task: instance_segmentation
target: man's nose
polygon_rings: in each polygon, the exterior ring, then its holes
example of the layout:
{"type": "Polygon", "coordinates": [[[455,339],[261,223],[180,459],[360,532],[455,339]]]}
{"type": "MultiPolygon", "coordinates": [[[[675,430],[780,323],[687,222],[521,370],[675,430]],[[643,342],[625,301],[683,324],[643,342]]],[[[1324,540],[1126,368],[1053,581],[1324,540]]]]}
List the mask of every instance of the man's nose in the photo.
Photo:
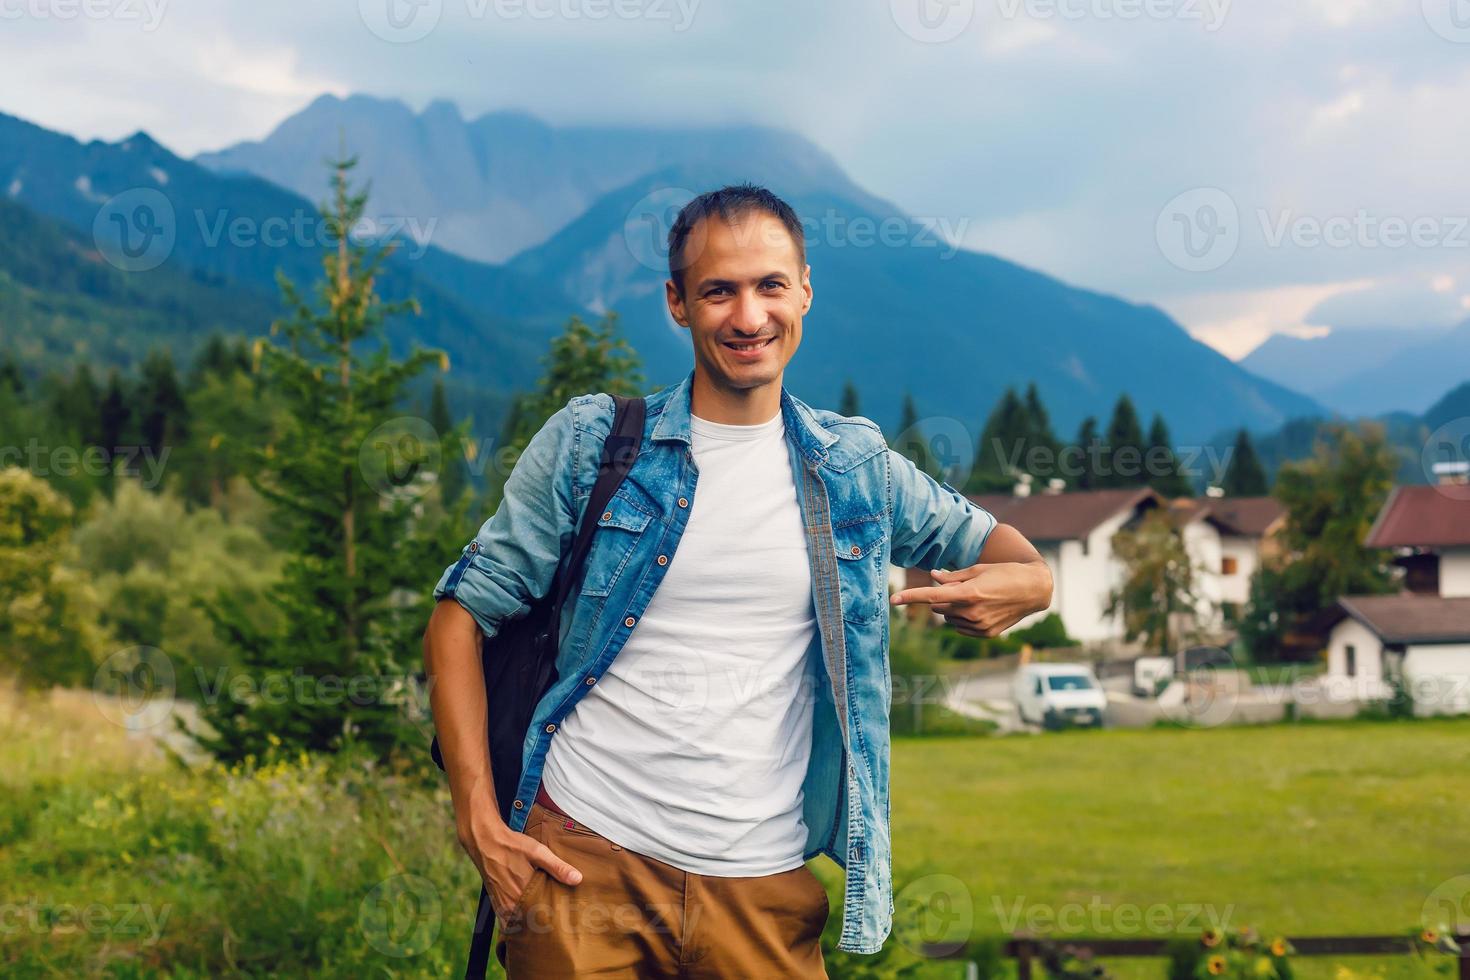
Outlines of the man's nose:
{"type": "Polygon", "coordinates": [[[768,319],[766,311],[754,291],[740,291],[731,314],[730,327],[745,333],[758,334],[765,326],[768,319]]]}

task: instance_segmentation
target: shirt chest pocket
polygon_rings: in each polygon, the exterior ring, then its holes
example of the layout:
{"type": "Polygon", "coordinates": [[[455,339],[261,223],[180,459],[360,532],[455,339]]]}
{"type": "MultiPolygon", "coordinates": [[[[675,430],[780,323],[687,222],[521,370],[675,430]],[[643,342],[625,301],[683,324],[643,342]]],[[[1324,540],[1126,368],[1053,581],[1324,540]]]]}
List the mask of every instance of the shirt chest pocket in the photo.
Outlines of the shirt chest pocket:
{"type": "Polygon", "coordinates": [[[654,518],[651,506],[639,503],[628,493],[620,489],[609,501],[602,513],[597,515],[597,528],[587,560],[581,591],[584,595],[603,597],[608,596],[630,562],[634,559],[640,540],[654,518]]]}
{"type": "Polygon", "coordinates": [[[882,565],[883,524],[878,518],[865,518],[833,529],[844,620],[859,625],[871,624],[887,607],[886,569],[882,565]]]}

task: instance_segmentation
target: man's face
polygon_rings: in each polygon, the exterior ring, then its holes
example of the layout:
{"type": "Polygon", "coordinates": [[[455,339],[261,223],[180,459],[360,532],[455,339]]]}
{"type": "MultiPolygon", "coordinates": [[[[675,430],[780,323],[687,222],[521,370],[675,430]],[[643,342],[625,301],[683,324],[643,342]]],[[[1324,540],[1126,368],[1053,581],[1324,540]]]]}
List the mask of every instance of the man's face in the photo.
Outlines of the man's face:
{"type": "Polygon", "coordinates": [[[684,251],[685,273],[682,297],[669,279],[665,293],[674,321],[690,330],[697,367],[715,386],[733,391],[780,383],[784,369],[801,341],[802,318],[811,305],[810,267],[802,264],[794,240],[779,219],[764,212],[753,211],[728,224],[716,216],[704,218],[691,231],[684,251]]]}

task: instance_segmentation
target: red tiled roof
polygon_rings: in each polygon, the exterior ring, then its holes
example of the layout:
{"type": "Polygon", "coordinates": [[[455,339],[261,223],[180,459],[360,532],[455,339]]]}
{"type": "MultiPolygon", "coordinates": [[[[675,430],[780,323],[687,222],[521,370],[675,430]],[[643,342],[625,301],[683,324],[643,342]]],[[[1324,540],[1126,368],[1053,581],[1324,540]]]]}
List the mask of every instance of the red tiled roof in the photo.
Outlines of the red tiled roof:
{"type": "Polygon", "coordinates": [[[1470,501],[1464,493],[1452,496],[1436,486],[1397,486],[1393,490],[1363,543],[1369,547],[1421,547],[1470,546],[1470,501]]]}
{"type": "Polygon", "coordinates": [[[1470,597],[1450,598],[1410,593],[1392,595],[1360,596],[1342,596],[1337,603],[1346,614],[1357,620],[1387,643],[1447,643],[1470,642],[1470,597]]]}
{"type": "Polygon", "coordinates": [[[1225,532],[1242,536],[1261,537],[1286,513],[1285,508],[1277,498],[1269,496],[1229,497],[1209,500],[1209,513],[1225,532]]]}
{"type": "Polygon", "coordinates": [[[988,494],[972,496],[968,498],[994,515],[998,522],[1012,525],[1031,541],[1080,540],[1109,518],[1146,500],[1161,502],[1162,498],[1149,487],[1105,490],[1083,491],[1058,494],[1035,493],[1022,497],[1006,494],[988,494]]]}

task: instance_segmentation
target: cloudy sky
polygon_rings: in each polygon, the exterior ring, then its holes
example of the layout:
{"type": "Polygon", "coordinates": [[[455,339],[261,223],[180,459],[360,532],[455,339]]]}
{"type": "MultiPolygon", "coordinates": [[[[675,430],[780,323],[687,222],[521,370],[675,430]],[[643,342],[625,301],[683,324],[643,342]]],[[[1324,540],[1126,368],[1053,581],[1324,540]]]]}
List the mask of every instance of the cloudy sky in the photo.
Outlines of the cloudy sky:
{"type": "Polygon", "coordinates": [[[261,135],[324,92],[399,97],[415,107],[449,97],[468,115],[501,108],[525,109],[552,122],[765,123],[800,132],[833,154],[859,183],[916,215],[962,232],[963,242],[1084,285],[1161,306],[1201,339],[1237,357],[1274,331],[1441,326],[1470,317],[1470,111],[1470,0],[428,0],[251,0],[0,0],[0,110],[86,138],[117,139],[141,128],[186,156],[261,135]]]}

